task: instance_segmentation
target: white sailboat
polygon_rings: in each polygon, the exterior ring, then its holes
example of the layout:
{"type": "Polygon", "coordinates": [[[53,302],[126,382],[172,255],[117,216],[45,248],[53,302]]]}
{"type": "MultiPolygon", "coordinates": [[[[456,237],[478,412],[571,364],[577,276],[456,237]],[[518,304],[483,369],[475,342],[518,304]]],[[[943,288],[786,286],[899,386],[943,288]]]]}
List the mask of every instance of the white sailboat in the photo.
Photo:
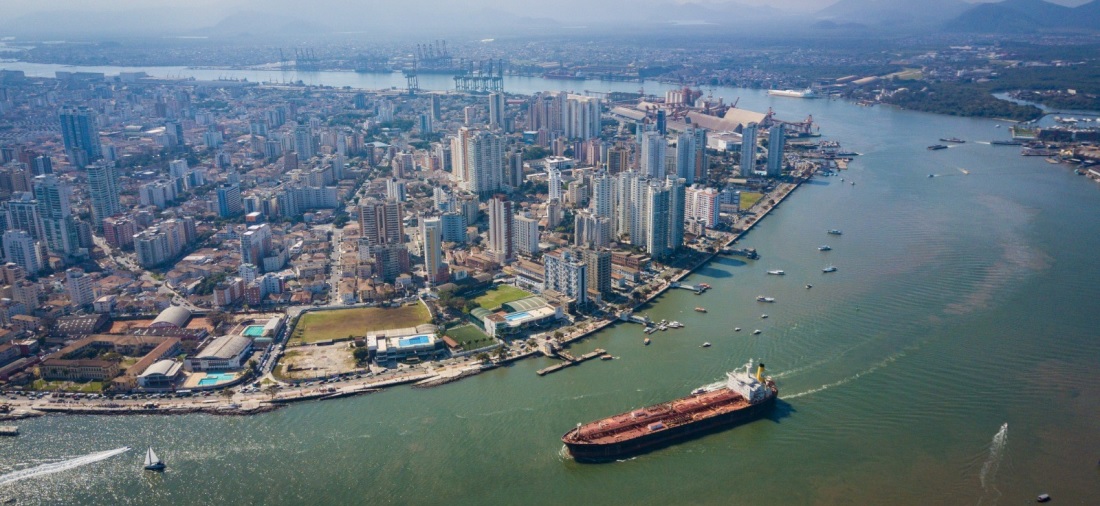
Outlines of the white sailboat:
{"type": "Polygon", "coordinates": [[[144,469],[146,470],[159,471],[163,471],[167,465],[157,456],[151,447],[149,447],[145,456],[144,469]]]}

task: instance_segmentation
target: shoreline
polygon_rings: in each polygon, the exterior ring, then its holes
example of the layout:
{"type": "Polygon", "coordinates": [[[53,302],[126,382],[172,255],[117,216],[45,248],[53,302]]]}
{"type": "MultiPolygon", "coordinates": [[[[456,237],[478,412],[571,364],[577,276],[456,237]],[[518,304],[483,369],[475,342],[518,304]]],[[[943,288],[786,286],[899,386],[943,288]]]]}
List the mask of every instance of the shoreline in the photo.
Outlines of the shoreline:
{"type": "MultiPolygon", "coordinates": [[[[415,372],[378,381],[356,382],[319,388],[284,390],[277,394],[236,394],[230,397],[217,396],[185,399],[176,398],[160,399],[155,402],[135,401],[102,401],[84,401],[72,404],[43,401],[29,402],[24,398],[3,400],[0,406],[8,404],[10,411],[0,414],[0,422],[52,415],[87,415],[106,416],[207,414],[225,416],[244,416],[274,411],[290,404],[315,400],[320,401],[372,394],[396,386],[411,384],[415,388],[430,388],[456,382],[492,369],[541,354],[537,348],[492,361],[486,364],[448,366],[439,371],[415,372]]],[[[813,175],[811,171],[807,174],[796,175],[794,182],[779,183],[774,191],[764,196],[775,200],[775,204],[766,204],[744,221],[738,220],[741,225],[739,231],[729,235],[718,249],[662,283],[659,287],[631,307],[631,312],[651,303],[677,283],[723,254],[721,250],[738,242],[813,175]]],[[[578,331],[563,336],[557,340],[563,347],[567,347],[620,322],[618,317],[585,323],[578,331]]]]}

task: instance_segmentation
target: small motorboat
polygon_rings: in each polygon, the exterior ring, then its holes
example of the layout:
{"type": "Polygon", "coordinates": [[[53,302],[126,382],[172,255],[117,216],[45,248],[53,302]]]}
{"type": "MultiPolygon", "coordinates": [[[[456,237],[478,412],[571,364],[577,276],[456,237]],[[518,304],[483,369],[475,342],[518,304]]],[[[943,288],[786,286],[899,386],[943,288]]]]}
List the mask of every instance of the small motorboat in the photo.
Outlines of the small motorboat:
{"type": "Polygon", "coordinates": [[[644,339],[644,345],[648,346],[651,342],[650,337],[649,339],[648,337],[644,339]]]}
{"type": "Polygon", "coordinates": [[[770,270],[766,272],[768,273],[766,274],[773,275],[785,275],[785,272],[782,270],[770,270]]]}
{"type": "Polygon", "coordinates": [[[734,331],[736,332],[740,332],[742,329],[739,327],[735,327],[734,331]]]}
{"type": "Polygon", "coordinates": [[[824,268],[823,269],[823,273],[830,273],[835,272],[837,271],[837,267],[831,265],[824,268]]]}
{"type": "Polygon", "coordinates": [[[757,335],[761,333],[761,330],[757,329],[753,331],[753,335],[757,335]]]}
{"type": "Polygon", "coordinates": [[[704,342],[701,346],[701,347],[706,348],[711,346],[711,343],[709,342],[704,342]]]}
{"type": "Polygon", "coordinates": [[[818,248],[819,251],[831,251],[832,248],[828,245],[820,245],[818,248]]]}
{"type": "Polygon", "coordinates": [[[807,284],[806,287],[806,289],[810,289],[814,286],[811,284],[807,284]]]}
{"type": "Polygon", "coordinates": [[[767,319],[768,317],[768,315],[766,314],[762,314],[761,317],[763,319],[767,319]]]}
{"type": "Polygon", "coordinates": [[[693,309],[697,312],[703,313],[707,313],[707,309],[702,307],[696,307],[693,309]]]}
{"type": "Polygon", "coordinates": [[[1051,498],[1049,494],[1040,494],[1037,498],[1037,502],[1041,503],[1045,503],[1051,501],[1051,498]]]}
{"type": "Polygon", "coordinates": [[[755,299],[759,302],[773,303],[776,300],[772,297],[769,297],[761,295],[760,295],[755,299]]]}
{"type": "Polygon", "coordinates": [[[601,360],[612,360],[613,358],[612,356],[608,354],[605,354],[600,357],[601,360]]]}
{"type": "Polygon", "coordinates": [[[828,234],[833,235],[842,235],[843,233],[841,230],[837,229],[831,229],[827,231],[828,234]]]}

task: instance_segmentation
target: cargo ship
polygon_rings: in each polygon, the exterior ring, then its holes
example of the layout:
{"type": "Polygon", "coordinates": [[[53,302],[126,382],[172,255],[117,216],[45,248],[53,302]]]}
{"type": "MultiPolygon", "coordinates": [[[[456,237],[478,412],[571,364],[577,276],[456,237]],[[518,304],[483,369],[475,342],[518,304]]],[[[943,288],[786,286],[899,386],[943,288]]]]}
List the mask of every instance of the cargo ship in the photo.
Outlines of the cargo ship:
{"type": "Polygon", "coordinates": [[[760,418],[774,407],[778,391],[773,379],[764,376],[764,363],[759,364],[755,375],[750,373],[751,363],[742,370],[727,372],[727,380],[695,389],[689,396],[582,424],[563,435],[562,440],[571,456],[579,462],[606,462],[644,453],[709,433],[728,428],[760,418]]]}
{"type": "Polygon", "coordinates": [[[768,95],[793,98],[816,98],[816,94],[812,89],[798,90],[780,90],[772,89],[768,91],[768,95]]]}

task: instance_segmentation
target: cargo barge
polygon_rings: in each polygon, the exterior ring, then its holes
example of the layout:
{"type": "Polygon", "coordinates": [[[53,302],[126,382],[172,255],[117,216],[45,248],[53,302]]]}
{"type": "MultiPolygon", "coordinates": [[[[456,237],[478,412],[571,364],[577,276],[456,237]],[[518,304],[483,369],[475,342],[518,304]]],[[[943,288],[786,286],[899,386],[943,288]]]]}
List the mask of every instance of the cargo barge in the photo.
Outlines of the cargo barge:
{"type": "Polygon", "coordinates": [[[764,364],[760,363],[755,376],[749,372],[750,364],[743,370],[728,372],[726,380],[696,389],[687,397],[623,413],[577,426],[562,436],[562,440],[571,456],[579,462],[606,462],[644,453],[709,433],[725,429],[760,418],[774,407],[778,390],[773,380],[764,376],[764,364]]]}

